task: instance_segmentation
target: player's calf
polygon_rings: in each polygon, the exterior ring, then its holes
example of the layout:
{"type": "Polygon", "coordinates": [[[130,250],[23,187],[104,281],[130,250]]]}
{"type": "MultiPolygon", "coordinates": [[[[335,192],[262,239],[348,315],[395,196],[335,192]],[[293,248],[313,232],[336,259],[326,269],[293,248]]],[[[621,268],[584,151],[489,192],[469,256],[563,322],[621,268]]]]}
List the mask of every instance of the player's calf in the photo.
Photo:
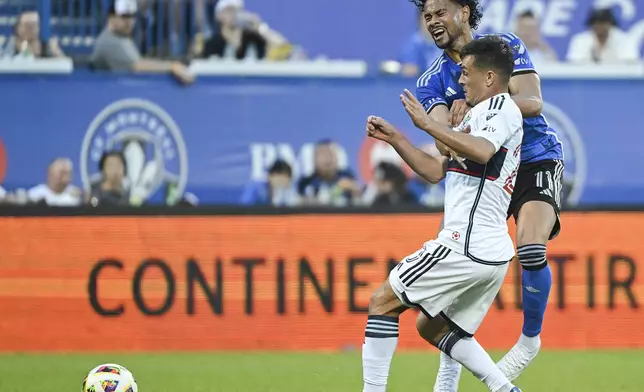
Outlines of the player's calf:
{"type": "Polygon", "coordinates": [[[372,294],[369,305],[369,313],[366,327],[362,353],[363,373],[363,392],[384,392],[386,388],[390,366],[397,345],[399,333],[399,316],[406,308],[395,295],[388,281],[387,281],[372,294]]]}
{"type": "Polygon", "coordinates": [[[517,222],[517,255],[523,269],[522,278],[522,285],[524,316],[523,333],[527,338],[535,337],[540,334],[542,328],[544,316],[552,283],[551,272],[546,259],[546,244],[550,237],[557,220],[556,212],[549,203],[538,200],[533,200],[522,205],[519,212],[517,222]]]}
{"type": "Polygon", "coordinates": [[[528,337],[535,337],[539,335],[542,329],[544,317],[551,287],[552,281],[550,268],[546,260],[546,245],[542,244],[535,243],[527,245],[518,246],[517,252],[519,261],[523,269],[522,274],[523,310],[524,315],[523,334],[528,337]]]}
{"type": "Polygon", "coordinates": [[[417,319],[416,325],[419,333],[425,340],[467,368],[493,392],[511,392],[515,387],[503,374],[480,344],[468,333],[452,322],[443,314],[432,319],[421,313],[417,319]]]}
{"type": "Polygon", "coordinates": [[[540,336],[552,281],[550,268],[546,260],[546,245],[535,243],[525,245],[519,245],[517,251],[518,257],[523,269],[522,276],[523,311],[524,321],[521,335],[518,342],[513,347],[497,364],[510,381],[518,378],[525,368],[532,362],[539,352],[541,343],[540,336]]]}
{"type": "Polygon", "coordinates": [[[521,335],[516,345],[498,362],[498,366],[510,380],[516,379],[538,354],[541,343],[540,337],[552,282],[551,271],[546,258],[546,244],[553,232],[558,219],[554,208],[550,203],[539,200],[532,200],[522,205],[519,211],[517,222],[517,255],[522,268],[522,288],[524,321],[521,335]]]}

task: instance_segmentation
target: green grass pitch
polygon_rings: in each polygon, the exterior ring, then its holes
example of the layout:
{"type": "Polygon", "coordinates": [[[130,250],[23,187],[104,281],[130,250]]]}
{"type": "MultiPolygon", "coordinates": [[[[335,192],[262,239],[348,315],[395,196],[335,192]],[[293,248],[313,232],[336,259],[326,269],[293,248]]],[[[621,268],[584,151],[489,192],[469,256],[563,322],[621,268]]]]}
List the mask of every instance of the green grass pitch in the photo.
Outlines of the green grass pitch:
{"type": "MultiPolygon", "coordinates": [[[[360,353],[235,353],[92,354],[0,354],[0,392],[79,392],[85,374],[93,367],[101,363],[113,362],[128,367],[134,374],[141,392],[310,392],[314,391],[335,392],[360,392],[362,387],[360,353]]],[[[543,351],[517,383],[526,392],[618,392],[644,392],[644,351],[629,350],[624,351],[581,351],[567,352],[543,351]]],[[[393,360],[388,391],[405,392],[432,391],[439,356],[432,353],[399,353],[393,360]]],[[[465,371],[459,389],[463,392],[485,392],[485,387],[465,371]]]]}

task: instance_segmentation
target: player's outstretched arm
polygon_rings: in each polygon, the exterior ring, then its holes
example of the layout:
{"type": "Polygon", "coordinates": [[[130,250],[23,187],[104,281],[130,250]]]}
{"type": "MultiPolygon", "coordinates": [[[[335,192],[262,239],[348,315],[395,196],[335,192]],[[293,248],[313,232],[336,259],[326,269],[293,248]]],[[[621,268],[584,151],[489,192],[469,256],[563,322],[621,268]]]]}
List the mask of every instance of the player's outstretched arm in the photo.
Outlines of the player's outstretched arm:
{"type": "Polygon", "coordinates": [[[414,123],[415,126],[425,131],[459,155],[481,164],[486,164],[496,152],[496,148],[491,142],[484,138],[470,135],[463,132],[455,132],[447,126],[432,120],[425,112],[422,106],[410,91],[406,90],[400,96],[402,104],[414,123]]]}
{"type": "Polygon", "coordinates": [[[427,181],[434,184],[440,182],[446,174],[448,158],[444,157],[435,157],[428,154],[412,145],[406,138],[384,119],[374,116],[370,116],[367,121],[367,136],[384,141],[391,145],[398,153],[401,157],[416,173],[427,181]]]}
{"type": "Polygon", "coordinates": [[[394,139],[391,144],[401,157],[416,173],[427,181],[433,184],[438,183],[445,178],[448,162],[448,158],[443,156],[439,157],[435,157],[428,154],[414,146],[402,135],[394,139]]]}
{"type": "Polygon", "coordinates": [[[543,107],[543,102],[541,92],[540,79],[537,73],[528,73],[513,76],[510,80],[509,89],[510,87],[510,94],[520,110],[523,117],[535,117],[540,115],[543,107]]]}

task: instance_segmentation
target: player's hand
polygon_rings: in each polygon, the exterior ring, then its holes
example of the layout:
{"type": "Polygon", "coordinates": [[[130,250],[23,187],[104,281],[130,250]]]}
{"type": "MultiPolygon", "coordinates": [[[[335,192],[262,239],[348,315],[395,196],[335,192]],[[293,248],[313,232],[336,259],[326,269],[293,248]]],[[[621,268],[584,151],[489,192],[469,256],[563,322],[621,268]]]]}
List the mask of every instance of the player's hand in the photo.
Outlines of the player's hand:
{"type": "Polygon", "coordinates": [[[409,90],[405,89],[403,94],[400,95],[401,102],[406,111],[412,120],[415,126],[421,129],[427,129],[428,125],[431,121],[423,106],[409,90]]]}
{"type": "Polygon", "coordinates": [[[463,120],[465,116],[470,110],[471,108],[469,107],[464,99],[458,99],[460,100],[455,100],[452,104],[450,111],[450,122],[452,126],[456,127],[460,125],[463,120]]]}
{"type": "Polygon", "coordinates": [[[448,147],[446,147],[446,149],[449,154],[450,158],[455,160],[463,169],[467,170],[467,166],[465,162],[465,159],[461,157],[455,152],[448,147]]]}
{"type": "MultiPolygon", "coordinates": [[[[455,160],[463,169],[467,169],[467,166],[464,159],[451,149],[449,147],[445,146],[445,148],[449,154],[451,158],[455,160]]],[[[459,130],[455,128],[454,131],[459,132],[459,131],[465,133],[470,133],[470,126],[468,125],[465,129],[461,130],[459,130]]]]}
{"type": "Polygon", "coordinates": [[[375,116],[369,116],[367,120],[366,132],[369,137],[380,140],[391,144],[392,140],[400,134],[389,122],[382,118],[375,116]]]}

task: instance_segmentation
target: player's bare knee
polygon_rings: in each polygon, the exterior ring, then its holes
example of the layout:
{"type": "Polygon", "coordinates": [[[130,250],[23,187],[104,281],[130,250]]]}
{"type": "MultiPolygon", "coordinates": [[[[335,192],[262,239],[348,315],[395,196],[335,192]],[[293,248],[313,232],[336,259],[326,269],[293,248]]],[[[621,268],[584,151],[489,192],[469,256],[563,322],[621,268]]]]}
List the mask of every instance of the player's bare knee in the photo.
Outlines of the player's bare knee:
{"type": "Polygon", "coordinates": [[[372,293],[369,304],[369,310],[368,308],[369,315],[383,315],[395,317],[404,311],[405,307],[400,301],[393,291],[388,281],[385,281],[381,286],[372,293]]]}
{"type": "Polygon", "coordinates": [[[536,200],[527,202],[522,206],[517,219],[517,245],[520,246],[532,244],[546,244],[548,241],[554,225],[555,225],[557,217],[553,207],[548,203],[536,200]]]}
{"type": "Polygon", "coordinates": [[[472,335],[464,330],[446,317],[442,312],[441,315],[435,318],[436,322],[436,329],[440,324],[440,329],[435,334],[433,345],[446,354],[451,357],[451,353],[453,348],[459,340],[472,338],[472,335]]]}
{"type": "Polygon", "coordinates": [[[418,332],[421,337],[436,348],[441,339],[449,332],[449,328],[445,322],[440,317],[430,318],[421,312],[416,319],[416,327],[418,332]]]}

